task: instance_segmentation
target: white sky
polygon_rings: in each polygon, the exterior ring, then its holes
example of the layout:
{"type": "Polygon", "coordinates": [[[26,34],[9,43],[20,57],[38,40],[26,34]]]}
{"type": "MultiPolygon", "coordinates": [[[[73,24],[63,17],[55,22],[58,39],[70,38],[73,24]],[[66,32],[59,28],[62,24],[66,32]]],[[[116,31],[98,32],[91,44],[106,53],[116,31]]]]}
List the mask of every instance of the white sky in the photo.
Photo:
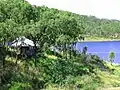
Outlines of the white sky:
{"type": "Polygon", "coordinates": [[[120,20],[120,0],[26,0],[33,5],[41,6],[44,5],[51,8],[56,8],[62,10],[70,11],[78,14],[85,15],[92,15],[97,17],[100,18],[115,19],[120,20]]]}

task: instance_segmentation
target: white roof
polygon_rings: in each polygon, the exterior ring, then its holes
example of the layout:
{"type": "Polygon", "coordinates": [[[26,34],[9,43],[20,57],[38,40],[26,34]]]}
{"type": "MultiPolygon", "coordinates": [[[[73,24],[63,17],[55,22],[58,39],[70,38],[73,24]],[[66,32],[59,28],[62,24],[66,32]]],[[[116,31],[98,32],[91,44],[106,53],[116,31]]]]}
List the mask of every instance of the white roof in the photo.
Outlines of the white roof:
{"type": "Polygon", "coordinates": [[[24,37],[19,37],[21,38],[17,38],[17,39],[13,41],[11,46],[17,47],[18,46],[35,46],[33,41],[28,39],[24,37]]]}

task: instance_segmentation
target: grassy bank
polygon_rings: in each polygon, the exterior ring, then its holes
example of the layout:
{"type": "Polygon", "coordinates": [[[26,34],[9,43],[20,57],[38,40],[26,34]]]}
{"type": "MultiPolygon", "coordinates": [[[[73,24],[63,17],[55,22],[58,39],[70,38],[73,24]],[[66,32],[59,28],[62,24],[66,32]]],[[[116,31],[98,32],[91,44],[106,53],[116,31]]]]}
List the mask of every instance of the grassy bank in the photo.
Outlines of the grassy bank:
{"type": "Polygon", "coordinates": [[[37,67],[34,66],[32,59],[28,61],[26,60],[18,60],[17,66],[15,63],[16,59],[14,58],[12,58],[6,57],[6,61],[5,68],[3,69],[0,69],[0,71],[3,71],[4,70],[4,72],[2,72],[2,81],[4,81],[3,85],[0,88],[0,90],[39,90],[43,88],[45,89],[43,90],[76,90],[74,89],[79,88],[82,90],[102,90],[107,88],[120,87],[120,66],[118,65],[112,65],[109,63],[102,62],[97,59],[97,57],[95,57],[89,61],[89,63],[84,62],[82,59],[75,59],[75,58],[71,60],[72,59],[66,60],[60,60],[56,58],[48,56],[50,57],[46,58],[41,58],[38,60],[37,67]]]}
{"type": "Polygon", "coordinates": [[[118,37],[117,39],[111,38],[98,37],[85,37],[85,41],[120,41],[120,39],[118,37]]]}

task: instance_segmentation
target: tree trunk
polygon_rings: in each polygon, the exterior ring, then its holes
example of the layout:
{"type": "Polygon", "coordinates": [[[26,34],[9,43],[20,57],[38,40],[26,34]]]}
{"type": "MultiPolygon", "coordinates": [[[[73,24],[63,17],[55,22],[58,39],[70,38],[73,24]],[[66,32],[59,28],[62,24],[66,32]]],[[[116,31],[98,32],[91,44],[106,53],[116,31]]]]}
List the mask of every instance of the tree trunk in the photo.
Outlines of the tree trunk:
{"type": "Polygon", "coordinates": [[[5,39],[4,37],[3,46],[3,55],[2,55],[3,67],[4,69],[5,61],[6,52],[5,43],[5,39]]]}
{"type": "MultiPolygon", "coordinates": [[[[72,56],[72,45],[70,46],[69,54],[70,54],[70,60],[72,56]]],[[[71,43],[70,43],[71,44],[71,43]]]]}
{"type": "Polygon", "coordinates": [[[65,43],[65,47],[66,57],[67,60],[67,54],[68,52],[67,47],[67,43],[65,43]]]}
{"type": "Polygon", "coordinates": [[[36,41],[34,39],[34,46],[35,44],[34,48],[35,52],[34,56],[35,62],[35,68],[37,65],[37,50],[36,41]]]}

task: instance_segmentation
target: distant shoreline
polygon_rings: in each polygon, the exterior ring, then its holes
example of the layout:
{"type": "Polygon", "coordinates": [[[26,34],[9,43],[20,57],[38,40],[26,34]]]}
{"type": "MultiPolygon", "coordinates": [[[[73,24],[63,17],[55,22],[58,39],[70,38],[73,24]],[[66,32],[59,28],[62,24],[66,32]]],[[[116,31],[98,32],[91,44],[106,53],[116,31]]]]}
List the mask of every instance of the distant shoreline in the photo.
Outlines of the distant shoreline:
{"type": "Polygon", "coordinates": [[[93,37],[87,37],[87,39],[86,37],[84,41],[83,40],[79,40],[79,42],[102,42],[113,41],[120,41],[120,39],[112,39],[108,38],[107,40],[107,38],[95,37],[91,38],[93,37]]]}
{"type": "Polygon", "coordinates": [[[81,42],[105,42],[112,41],[110,42],[115,41],[120,41],[120,40],[85,40],[83,41],[78,41],[81,42]]]}

